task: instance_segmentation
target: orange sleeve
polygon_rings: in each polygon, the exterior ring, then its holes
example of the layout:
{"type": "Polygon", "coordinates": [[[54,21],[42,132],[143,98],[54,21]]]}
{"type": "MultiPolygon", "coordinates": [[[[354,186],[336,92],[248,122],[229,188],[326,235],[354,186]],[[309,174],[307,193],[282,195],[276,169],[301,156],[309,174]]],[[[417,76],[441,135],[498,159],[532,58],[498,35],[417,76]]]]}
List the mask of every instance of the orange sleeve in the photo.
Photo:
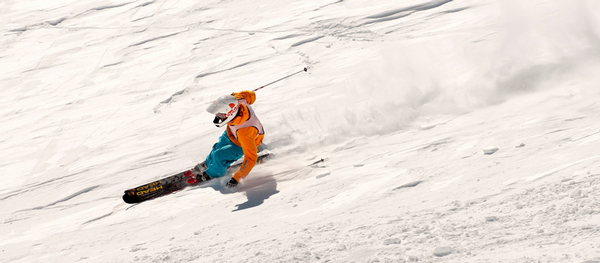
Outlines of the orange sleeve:
{"type": "Polygon", "coordinates": [[[246,91],[237,92],[232,94],[236,99],[245,99],[248,103],[249,104],[253,104],[256,100],[256,95],[254,91],[250,91],[246,90],[246,91]]]}
{"type": "Polygon", "coordinates": [[[238,141],[243,150],[244,158],[243,162],[239,169],[235,172],[233,176],[238,182],[244,178],[248,175],[255,165],[257,160],[257,150],[256,139],[258,135],[258,130],[253,127],[245,127],[237,131],[238,141]]]}

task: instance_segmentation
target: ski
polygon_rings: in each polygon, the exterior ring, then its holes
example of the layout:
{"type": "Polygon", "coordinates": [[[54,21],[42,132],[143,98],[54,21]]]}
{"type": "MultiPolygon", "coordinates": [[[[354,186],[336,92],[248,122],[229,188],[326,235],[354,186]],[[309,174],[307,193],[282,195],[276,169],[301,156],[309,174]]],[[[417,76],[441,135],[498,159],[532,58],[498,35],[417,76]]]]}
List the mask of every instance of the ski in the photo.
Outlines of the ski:
{"type": "MultiPolygon", "coordinates": [[[[125,203],[134,204],[149,200],[181,190],[187,187],[201,184],[202,182],[196,179],[196,176],[204,171],[203,162],[190,169],[137,187],[124,191],[123,200],[125,203]]],[[[259,153],[257,160],[257,164],[263,163],[270,153],[266,152],[267,153],[259,153]]],[[[229,168],[228,171],[232,171],[240,167],[243,158],[233,163],[229,168]]]]}

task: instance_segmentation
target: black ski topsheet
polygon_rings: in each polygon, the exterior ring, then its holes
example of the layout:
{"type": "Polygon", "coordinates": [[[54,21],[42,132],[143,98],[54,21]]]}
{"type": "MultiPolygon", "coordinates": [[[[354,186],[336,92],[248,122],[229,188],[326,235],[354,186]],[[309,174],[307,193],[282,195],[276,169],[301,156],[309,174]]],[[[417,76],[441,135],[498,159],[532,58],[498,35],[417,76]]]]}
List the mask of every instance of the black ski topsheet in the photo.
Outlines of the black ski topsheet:
{"type": "Polygon", "coordinates": [[[189,170],[170,176],[132,189],[126,190],[123,199],[126,203],[137,203],[148,200],[180,190],[190,185],[197,184],[198,182],[195,178],[195,174],[190,170],[189,170]]]}
{"type": "MultiPolygon", "coordinates": [[[[196,178],[196,172],[193,170],[201,170],[193,168],[164,178],[150,183],[146,184],[124,191],[123,200],[127,203],[131,204],[138,203],[172,193],[190,186],[196,185],[200,183],[196,178]]],[[[257,163],[261,163],[271,154],[267,153],[259,153],[257,159],[257,163]]],[[[227,171],[232,171],[240,167],[242,162],[241,161],[237,161],[229,167],[227,171]]]]}

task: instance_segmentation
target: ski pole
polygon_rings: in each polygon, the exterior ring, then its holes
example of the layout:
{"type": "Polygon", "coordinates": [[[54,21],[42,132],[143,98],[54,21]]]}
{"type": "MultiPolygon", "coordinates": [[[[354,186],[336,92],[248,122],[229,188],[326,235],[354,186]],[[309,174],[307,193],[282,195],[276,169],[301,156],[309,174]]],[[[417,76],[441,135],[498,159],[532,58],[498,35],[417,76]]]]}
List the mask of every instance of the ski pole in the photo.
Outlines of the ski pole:
{"type": "Polygon", "coordinates": [[[254,91],[260,90],[261,89],[265,87],[280,81],[302,72],[307,72],[307,68],[305,66],[303,69],[297,72],[291,74],[279,79],[253,90],[254,91]]]}

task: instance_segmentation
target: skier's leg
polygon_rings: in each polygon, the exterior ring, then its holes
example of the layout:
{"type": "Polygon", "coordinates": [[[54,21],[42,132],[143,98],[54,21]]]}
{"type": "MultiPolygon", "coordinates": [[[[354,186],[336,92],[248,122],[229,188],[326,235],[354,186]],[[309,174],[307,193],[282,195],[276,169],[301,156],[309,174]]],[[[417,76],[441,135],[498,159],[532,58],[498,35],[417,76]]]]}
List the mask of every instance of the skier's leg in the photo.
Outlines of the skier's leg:
{"type": "Polygon", "coordinates": [[[218,142],[214,145],[212,150],[209,154],[206,159],[206,164],[208,167],[205,173],[212,177],[220,177],[225,176],[227,172],[227,168],[234,162],[243,156],[243,152],[242,148],[234,144],[228,137],[226,130],[225,133],[220,137],[218,142]]]}

